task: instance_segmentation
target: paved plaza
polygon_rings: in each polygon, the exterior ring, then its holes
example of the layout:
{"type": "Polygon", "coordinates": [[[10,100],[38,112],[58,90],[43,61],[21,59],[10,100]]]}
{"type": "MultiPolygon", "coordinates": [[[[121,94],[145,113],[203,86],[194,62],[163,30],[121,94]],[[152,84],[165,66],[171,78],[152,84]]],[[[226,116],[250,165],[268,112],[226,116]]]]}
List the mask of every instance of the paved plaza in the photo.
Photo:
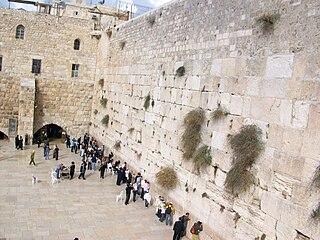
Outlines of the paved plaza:
{"type": "Polygon", "coordinates": [[[59,143],[60,153],[60,161],[52,160],[52,151],[50,151],[50,160],[43,160],[43,148],[39,148],[35,145],[26,147],[25,150],[15,150],[14,142],[0,141],[0,239],[13,240],[43,239],[54,240],[73,240],[76,236],[81,240],[117,240],[160,240],[172,239],[172,227],[167,226],[156,219],[154,206],[146,209],[141,200],[125,206],[123,202],[115,202],[116,197],[125,186],[115,186],[116,178],[108,173],[106,179],[100,179],[98,170],[92,175],[90,170],[86,172],[86,180],[78,180],[80,157],[66,149],[63,143],[59,143]],[[72,180],[66,179],[52,186],[50,174],[51,168],[55,169],[56,164],[62,162],[69,167],[71,161],[76,161],[76,178],[72,180]],[[35,160],[37,166],[29,165],[31,150],[35,149],[35,160]],[[32,184],[32,174],[40,180],[37,184],[32,184]]]}

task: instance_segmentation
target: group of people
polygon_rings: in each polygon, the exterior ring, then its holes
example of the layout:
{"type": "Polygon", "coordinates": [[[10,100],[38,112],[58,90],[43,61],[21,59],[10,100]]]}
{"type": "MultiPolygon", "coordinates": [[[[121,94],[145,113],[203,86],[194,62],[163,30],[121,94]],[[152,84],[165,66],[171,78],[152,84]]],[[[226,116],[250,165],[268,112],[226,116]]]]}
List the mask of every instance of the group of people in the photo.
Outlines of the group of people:
{"type": "MultiPolygon", "coordinates": [[[[100,178],[104,178],[106,170],[110,171],[112,173],[117,174],[116,185],[126,184],[125,192],[126,194],[125,205],[129,205],[131,194],[132,191],[132,201],[136,203],[137,197],[142,199],[146,208],[147,208],[151,205],[150,182],[142,177],[141,173],[133,174],[129,169],[125,161],[120,167],[120,160],[114,161],[114,155],[111,151],[108,156],[104,156],[104,146],[99,148],[96,140],[85,134],[83,143],[81,141],[81,137],[77,140],[68,136],[66,140],[66,147],[71,148],[71,152],[77,153],[79,149],[81,159],[79,179],[81,178],[85,180],[85,175],[87,168],[93,172],[95,171],[96,163],[100,162],[99,170],[100,174],[100,178]]],[[[166,201],[163,197],[159,196],[156,200],[155,204],[156,208],[156,214],[160,222],[165,222],[166,225],[173,226],[173,232],[174,230],[173,240],[178,240],[187,234],[188,221],[190,221],[189,212],[179,217],[177,221],[173,224],[173,217],[175,213],[175,209],[172,202],[166,201]]],[[[73,179],[75,172],[75,163],[73,160],[68,168],[62,163],[58,164],[55,169],[57,178],[60,178],[63,170],[69,170],[69,180],[73,179]]],[[[202,221],[198,221],[193,224],[190,230],[192,236],[192,240],[199,240],[199,234],[203,229],[202,221]]],[[[45,159],[49,159],[49,152],[50,150],[48,138],[44,142],[44,153],[45,159]]],[[[58,161],[59,149],[57,145],[55,145],[53,156],[58,161]]],[[[35,165],[34,158],[35,151],[33,149],[30,159],[30,163],[35,165]]],[[[16,138],[16,148],[20,150],[20,144],[17,140],[18,135],[16,138]]],[[[22,136],[19,141],[23,142],[22,136]]]]}

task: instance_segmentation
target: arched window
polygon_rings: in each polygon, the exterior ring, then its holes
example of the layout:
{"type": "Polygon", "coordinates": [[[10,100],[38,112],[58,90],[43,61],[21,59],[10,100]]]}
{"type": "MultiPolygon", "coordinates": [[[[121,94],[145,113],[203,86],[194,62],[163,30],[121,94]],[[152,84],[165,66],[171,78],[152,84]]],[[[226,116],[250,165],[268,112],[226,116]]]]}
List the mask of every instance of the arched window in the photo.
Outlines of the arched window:
{"type": "Polygon", "coordinates": [[[75,39],[74,42],[74,50],[80,50],[80,40],[79,39],[75,39]]]}
{"type": "Polygon", "coordinates": [[[16,29],[16,38],[19,39],[24,39],[25,27],[22,25],[18,25],[16,29]]]}

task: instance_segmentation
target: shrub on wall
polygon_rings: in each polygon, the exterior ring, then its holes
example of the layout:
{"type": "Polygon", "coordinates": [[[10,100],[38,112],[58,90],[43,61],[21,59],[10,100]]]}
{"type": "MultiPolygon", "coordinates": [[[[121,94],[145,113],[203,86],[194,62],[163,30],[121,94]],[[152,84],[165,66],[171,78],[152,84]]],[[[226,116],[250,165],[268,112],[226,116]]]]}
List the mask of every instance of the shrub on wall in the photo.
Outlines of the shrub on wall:
{"type": "Polygon", "coordinates": [[[255,180],[253,174],[249,170],[261,153],[264,147],[262,140],[262,130],[255,125],[246,125],[241,128],[239,133],[235,135],[230,137],[229,142],[231,147],[233,151],[233,159],[232,166],[230,170],[227,174],[225,182],[225,187],[233,193],[238,194],[244,192],[253,184],[255,180]]]}
{"type": "Polygon", "coordinates": [[[315,171],[314,174],[312,181],[312,185],[318,188],[320,188],[320,164],[315,171]]]}
{"type": "Polygon", "coordinates": [[[164,188],[170,190],[175,188],[178,182],[178,178],[176,173],[174,169],[171,167],[165,167],[156,174],[156,180],[159,185],[164,188]]]}
{"type": "Polygon", "coordinates": [[[107,102],[108,100],[103,98],[100,100],[100,104],[105,108],[107,104],[107,102]]]}
{"type": "Polygon", "coordinates": [[[133,127],[132,127],[128,129],[128,131],[131,135],[133,133],[134,129],[133,127]]]}
{"type": "Polygon", "coordinates": [[[193,155],[194,168],[198,175],[199,173],[200,175],[200,169],[203,168],[204,168],[210,165],[212,161],[212,157],[210,152],[210,148],[206,145],[203,146],[197,149],[193,155]]]}
{"type": "Polygon", "coordinates": [[[150,27],[151,27],[155,24],[156,20],[156,16],[154,15],[150,16],[147,18],[147,21],[150,27]]]}
{"type": "Polygon", "coordinates": [[[119,140],[117,140],[114,145],[114,147],[113,145],[114,149],[119,150],[121,147],[121,141],[119,140]]]}
{"type": "Polygon", "coordinates": [[[95,115],[99,112],[98,111],[96,108],[94,111],[94,115],[95,115]]]}
{"type": "Polygon", "coordinates": [[[227,110],[219,104],[218,103],[218,107],[211,113],[211,119],[214,121],[216,121],[228,115],[229,114],[227,110]]]}
{"type": "Polygon", "coordinates": [[[176,71],[176,76],[179,76],[180,77],[185,75],[185,68],[186,67],[183,66],[179,67],[176,71]]]}
{"type": "Polygon", "coordinates": [[[184,152],[183,154],[183,158],[187,160],[192,158],[193,154],[202,140],[201,136],[201,132],[202,124],[204,123],[205,119],[205,113],[203,109],[202,108],[198,108],[191,111],[185,116],[184,121],[184,127],[185,129],[182,136],[181,141],[182,148],[184,152]]]}
{"type": "Polygon", "coordinates": [[[103,88],[104,84],[104,79],[100,79],[99,82],[100,87],[103,88]]]}
{"type": "Polygon", "coordinates": [[[147,110],[149,108],[151,99],[150,92],[145,98],[144,105],[144,109],[147,110]]]}
{"type": "Polygon", "coordinates": [[[123,50],[126,44],[126,41],[121,41],[119,44],[120,49],[123,50]]]}
{"type": "Polygon", "coordinates": [[[317,221],[320,221],[320,202],[319,202],[317,207],[313,210],[311,214],[311,218],[317,221]]]}
{"type": "Polygon", "coordinates": [[[261,27],[264,33],[272,32],[274,29],[275,24],[280,18],[280,14],[278,13],[265,13],[263,14],[257,18],[257,23],[261,24],[261,27]]]}
{"type": "Polygon", "coordinates": [[[104,126],[108,127],[109,121],[109,115],[105,115],[101,121],[101,122],[104,126]]]}

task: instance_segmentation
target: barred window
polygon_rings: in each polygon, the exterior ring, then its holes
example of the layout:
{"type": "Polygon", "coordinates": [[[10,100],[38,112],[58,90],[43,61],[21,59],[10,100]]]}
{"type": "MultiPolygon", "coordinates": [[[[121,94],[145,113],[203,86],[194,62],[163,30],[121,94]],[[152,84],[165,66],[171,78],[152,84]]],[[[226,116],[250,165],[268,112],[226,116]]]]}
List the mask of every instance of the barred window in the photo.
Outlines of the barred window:
{"type": "Polygon", "coordinates": [[[71,77],[78,77],[79,75],[79,64],[72,64],[72,72],[71,77]]]}
{"type": "Polygon", "coordinates": [[[24,39],[25,27],[22,25],[18,25],[16,29],[16,38],[19,39],[24,39]]]}
{"type": "Polygon", "coordinates": [[[74,50],[80,50],[80,40],[79,39],[75,39],[74,42],[74,50]]]}
{"type": "Polygon", "coordinates": [[[37,59],[32,59],[32,73],[39,74],[40,74],[41,70],[41,60],[37,59]]]}

